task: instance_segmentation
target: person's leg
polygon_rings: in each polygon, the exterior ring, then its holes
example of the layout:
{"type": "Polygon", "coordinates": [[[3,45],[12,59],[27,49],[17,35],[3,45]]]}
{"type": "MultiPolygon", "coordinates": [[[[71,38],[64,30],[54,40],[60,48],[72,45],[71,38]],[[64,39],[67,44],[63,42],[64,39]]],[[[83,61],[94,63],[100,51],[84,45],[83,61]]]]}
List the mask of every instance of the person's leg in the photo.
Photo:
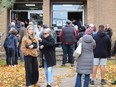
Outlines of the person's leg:
{"type": "Polygon", "coordinates": [[[101,59],[100,62],[101,75],[101,83],[102,85],[106,84],[106,82],[104,78],[105,76],[105,68],[107,61],[107,59],[101,59]]]}
{"type": "Polygon", "coordinates": [[[69,52],[69,49],[68,51],[68,59],[67,63],[71,63],[69,52]]]}
{"type": "Polygon", "coordinates": [[[53,81],[53,67],[48,67],[47,72],[48,70],[48,84],[51,85],[53,81]]]}
{"type": "Polygon", "coordinates": [[[53,72],[53,67],[47,67],[46,60],[44,60],[44,67],[46,74],[46,78],[48,86],[49,84],[50,86],[53,81],[53,74],[52,70],[53,72]]]}
{"type": "Polygon", "coordinates": [[[84,87],[89,87],[89,86],[90,74],[85,74],[85,76],[84,87]]]}
{"type": "Polygon", "coordinates": [[[19,46],[19,50],[20,58],[21,61],[24,61],[24,56],[21,49],[21,46],[19,46]]]}
{"type": "Polygon", "coordinates": [[[6,65],[8,65],[8,49],[9,48],[5,47],[6,59],[6,65]]]}
{"type": "Polygon", "coordinates": [[[18,63],[18,49],[15,49],[15,65],[19,64],[18,63]]]}
{"type": "Polygon", "coordinates": [[[11,49],[11,56],[12,64],[14,67],[15,63],[15,49],[11,49]]]}
{"type": "Polygon", "coordinates": [[[65,65],[67,60],[67,51],[68,53],[67,49],[68,51],[67,46],[66,44],[62,44],[63,54],[63,58],[62,65],[65,65]]]}
{"type": "Polygon", "coordinates": [[[36,84],[38,81],[39,77],[38,64],[37,58],[33,58],[32,61],[32,84],[36,84]]]}
{"type": "Polygon", "coordinates": [[[115,55],[115,60],[116,58],[116,53],[115,55]]]}
{"type": "Polygon", "coordinates": [[[90,84],[93,85],[94,85],[94,80],[96,76],[97,70],[99,63],[99,58],[94,58],[94,62],[93,73],[92,72],[90,84]]]}
{"type": "Polygon", "coordinates": [[[10,48],[7,48],[8,56],[8,65],[11,65],[11,52],[10,48]]]}
{"type": "Polygon", "coordinates": [[[71,44],[70,46],[69,44],[69,50],[68,48],[69,54],[70,58],[69,56],[70,59],[70,62],[73,66],[74,64],[74,59],[73,55],[75,48],[75,44],[71,44]]]}
{"type": "Polygon", "coordinates": [[[32,65],[31,61],[32,63],[32,58],[29,56],[25,56],[24,58],[25,62],[25,66],[26,76],[26,86],[31,86],[32,85],[31,80],[32,82],[32,65]]]}
{"type": "Polygon", "coordinates": [[[39,65],[40,69],[43,65],[43,60],[44,62],[43,58],[43,54],[42,51],[39,51],[39,63],[40,61],[39,65]]]}
{"type": "Polygon", "coordinates": [[[81,78],[82,74],[77,73],[76,81],[75,86],[76,87],[82,87],[81,84],[81,78]]]}
{"type": "Polygon", "coordinates": [[[94,65],[93,69],[92,78],[94,80],[96,76],[98,65],[94,65]]]}

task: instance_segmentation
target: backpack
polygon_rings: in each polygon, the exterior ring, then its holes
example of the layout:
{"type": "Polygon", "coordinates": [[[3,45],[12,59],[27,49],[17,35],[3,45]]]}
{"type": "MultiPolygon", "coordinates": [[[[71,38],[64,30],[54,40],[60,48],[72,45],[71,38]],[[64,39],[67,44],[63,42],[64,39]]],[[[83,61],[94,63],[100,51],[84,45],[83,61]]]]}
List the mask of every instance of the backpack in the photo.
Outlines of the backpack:
{"type": "Polygon", "coordinates": [[[15,47],[14,40],[14,36],[11,34],[7,36],[4,43],[4,47],[11,48],[15,47]]]}
{"type": "Polygon", "coordinates": [[[7,46],[8,42],[8,38],[10,34],[8,34],[5,39],[3,46],[5,49],[7,46]]]}

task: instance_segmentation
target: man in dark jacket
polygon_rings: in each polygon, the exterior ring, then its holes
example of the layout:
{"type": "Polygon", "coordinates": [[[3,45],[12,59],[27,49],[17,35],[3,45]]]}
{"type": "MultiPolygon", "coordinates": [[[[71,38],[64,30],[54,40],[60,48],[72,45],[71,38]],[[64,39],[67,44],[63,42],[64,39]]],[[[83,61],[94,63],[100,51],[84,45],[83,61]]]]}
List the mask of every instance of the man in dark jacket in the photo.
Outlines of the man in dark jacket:
{"type": "Polygon", "coordinates": [[[101,83],[102,85],[106,84],[106,82],[104,78],[105,74],[105,66],[107,62],[107,57],[111,56],[110,55],[111,43],[111,41],[109,37],[104,31],[104,27],[105,26],[101,25],[100,24],[98,33],[93,36],[93,37],[96,42],[96,48],[94,50],[94,67],[91,81],[90,82],[91,85],[94,85],[94,78],[95,78],[98,66],[100,63],[101,73],[101,83]]]}
{"type": "Polygon", "coordinates": [[[65,66],[67,59],[67,53],[69,55],[70,61],[72,68],[74,65],[74,60],[73,53],[75,48],[76,36],[76,34],[77,36],[76,31],[72,25],[71,21],[67,21],[66,24],[66,25],[62,30],[60,33],[60,38],[62,43],[63,55],[63,59],[62,66],[65,66]]]}
{"type": "Polygon", "coordinates": [[[20,60],[23,61],[24,61],[24,56],[21,50],[21,47],[22,39],[24,36],[25,34],[26,36],[26,30],[24,22],[21,22],[20,25],[20,32],[19,30],[20,37],[19,46],[19,50],[20,60]]]}

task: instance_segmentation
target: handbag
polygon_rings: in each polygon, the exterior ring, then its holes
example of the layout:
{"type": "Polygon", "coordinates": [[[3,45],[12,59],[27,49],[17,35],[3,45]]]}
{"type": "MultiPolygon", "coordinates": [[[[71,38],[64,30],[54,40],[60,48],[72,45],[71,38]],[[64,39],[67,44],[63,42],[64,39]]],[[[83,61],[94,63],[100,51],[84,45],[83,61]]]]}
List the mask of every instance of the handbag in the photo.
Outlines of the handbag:
{"type": "Polygon", "coordinates": [[[79,43],[79,44],[73,54],[74,57],[78,58],[82,52],[82,43],[79,43]]]}

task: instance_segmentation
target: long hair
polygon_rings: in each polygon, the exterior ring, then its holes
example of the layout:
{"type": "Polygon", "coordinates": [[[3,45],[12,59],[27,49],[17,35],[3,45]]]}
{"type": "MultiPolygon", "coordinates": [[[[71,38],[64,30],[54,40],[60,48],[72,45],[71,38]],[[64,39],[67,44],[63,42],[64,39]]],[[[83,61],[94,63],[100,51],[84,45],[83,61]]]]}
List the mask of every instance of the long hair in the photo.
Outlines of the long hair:
{"type": "MultiPolygon", "coordinates": [[[[29,37],[28,30],[30,28],[34,29],[35,28],[31,25],[28,25],[26,29],[26,37],[28,38],[29,37]]],[[[34,39],[35,36],[34,31],[32,36],[34,39]]]]}

